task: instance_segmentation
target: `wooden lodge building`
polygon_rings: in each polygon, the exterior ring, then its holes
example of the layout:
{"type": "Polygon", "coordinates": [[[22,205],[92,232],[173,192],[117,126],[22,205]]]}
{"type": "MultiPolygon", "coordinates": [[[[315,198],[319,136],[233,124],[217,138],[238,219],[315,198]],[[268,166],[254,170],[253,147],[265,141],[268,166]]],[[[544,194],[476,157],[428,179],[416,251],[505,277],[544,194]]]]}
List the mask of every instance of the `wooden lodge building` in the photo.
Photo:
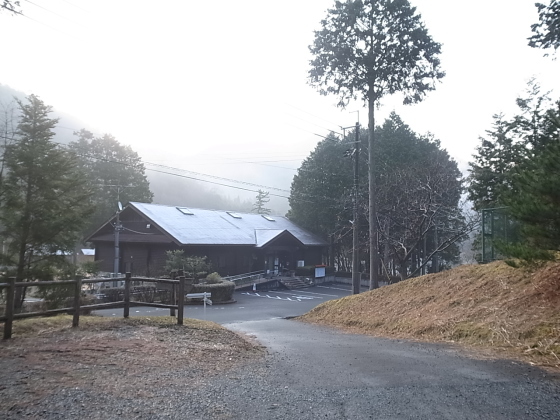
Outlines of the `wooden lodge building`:
{"type": "MultiPolygon", "coordinates": [[[[263,270],[268,274],[278,274],[295,269],[299,265],[314,265],[321,264],[328,245],[324,240],[293,223],[285,217],[171,206],[131,202],[120,212],[119,247],[119,272],[124,273],[129,271],[138,276],[155,276],[163,274],[167,250],[184,250],[186,255],[207,257],[214,270],[223,276],[247,273],[263,270]]],[[[100,271],[114,272],[116,215],[86,239],[95,245],[95,259],[100,262],[100,271]]]]}

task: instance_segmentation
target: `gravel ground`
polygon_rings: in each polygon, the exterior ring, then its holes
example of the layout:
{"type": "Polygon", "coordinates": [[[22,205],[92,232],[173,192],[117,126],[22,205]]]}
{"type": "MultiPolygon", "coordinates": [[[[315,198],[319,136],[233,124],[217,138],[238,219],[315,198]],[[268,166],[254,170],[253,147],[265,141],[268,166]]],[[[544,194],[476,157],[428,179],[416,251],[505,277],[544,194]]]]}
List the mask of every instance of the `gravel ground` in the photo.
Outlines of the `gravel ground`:
{"type": "MultiPolygon", "coordinates": [[[[276,368],[279,356],[269,355],[263,360],[231,370],[224,374],[207,380],[198,381],[194,387],[174,381],[170,384],[157,387],[139,386],[136,395],[121,396],[115,393],[89,387],[58,387],[44,398],[38,398],[33,404],[26,407],[16,407],[4,413],[2,418],[11,419],[174,419],[346,419],[559,419],[560,400],[556,399],[556,405],[551,404],[550,396],[560,390],[553,384],[534,381],[525,381],[516,385],[517,394],[544,395],[541,401],[533,400],[524,405],[526,410],[519,412],[519,401],[510,409],[489,413],[483,406],[488,401],[482,401],[480,410],[473,413],[472,408],[463,412],[464,406],[471,404],[470,396],[473,392],[471,387],[421,387],[411,386],[390,388],[366,387],[340,389],[326,384],[304,390],[289,385],[285,373],[276,368]],[[448,403],[442,403],[442,395],[447,399],[448,403]],[[424,404],[418,404],[416,400],[422,400],[424,404]]],[[[490,383],[476,390],[477,395],[487,395],[494,399],[510,393],[502,384],[490,383]]]]}
{"type": "Polygon", "coordinates": [[[29,335],[0,342],[0,419],[136,419],[183,418],[187,415],[192,418],[223,418],[223,410],[211,393],[200,392],[212,380],[239,366],[262,359],[264,354],[262,347],[237,334],[212,323],[192,321],[191,325],[156,324],[144,320],[132,319],[126,322],[112,319],[101,325],[90,325],[77,330],[52,328],[29,335]]]}
{"type": "MultiPolygon", "coordinates": [[[[184,328],[173,326],[128,325],[91,332],[69,330],[55,336],[47,334],[33,339],[17,339],[0,344],[0,419],[206,419],[477,419],[560,419],[560,388],[557,379],[545,377],[542,371],[516,366],[509,377],[502,372],[506,364],[498,361],[492,369],[496,376],[492,378],[469,368],[470,379],[442,380],[436,370],[433,377],[420,372],[419,377],[404,375],[405,381],[395,381],[386,376],[383,382],[366,372],[350,370],[342,364],[358,344],[367,346],[372,338],[338,334],[332,330],[318,328],[293,321],[277,321],[262,324],[278,341],[268,351],[237,334],[221,328],[184,328]],[[324,356],[316,359],[324,366],[311,366],[312,354],[302,358],[301,346],[307,341],[324,356]],[[342,351],[343,359],[339,360],[321,346],[342,351]],[[281,334],[291,334],[292,344],[281,334]]],[[[443,365],[449,351],[440,351],[439,347],[423,349],[422,345],[382,340],[380,345],[392,354],[394,344],[398,350],[395,357],[405,360],[404,351],[424,352],[416,364],[436,360],[443,365]]],[[[456,358],[462,372],[470,364],[470,360],[456,358]]],[[[386,373],[393,368],[383,368],[386,373]]]]}

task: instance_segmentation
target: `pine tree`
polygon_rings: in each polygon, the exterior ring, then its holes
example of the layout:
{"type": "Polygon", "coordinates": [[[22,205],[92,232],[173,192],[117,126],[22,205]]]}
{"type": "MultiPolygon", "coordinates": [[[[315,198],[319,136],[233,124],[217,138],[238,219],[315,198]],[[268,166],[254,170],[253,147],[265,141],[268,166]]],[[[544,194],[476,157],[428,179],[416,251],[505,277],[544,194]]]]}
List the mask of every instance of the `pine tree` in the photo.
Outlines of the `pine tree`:
{"type": "Polygon", "coordinates": [[[91,210],[90,192],[86,185],[85,175],[79,171],[76,158],[53,142],[54,128],[58,120],[49,118],[51,107],[46,105],[36,96],[30,95],[26,104],[18,101],[21,114],[15,141],[5,149],[5,158],[7,173],[2,186],[3,199],[0,208],[0,222],[2,226],[2,235],[7,244],[7,251],[1,255],[3,264],[14,271],[8,275],[15,275],[17,281],[32,281],[52,278],[54,269],[64,265],[65,260],[62,254],[67,251],[73,251],[79,232],[91,210]]]}
{"type": "Polygon", "coordinates": [[[78,140],[69,144],[70,148],[78,157],[81,167],[87,175],[90,187],[94,192],[95,211],[90,218],[83,232],[84,237],[90,234],[115,213],[119,201],[124,205],[131,201],[148,203],[152,202],[153,196],[145,171],[145,167],[139,155],[129,146],[120,144],[111,134],[105,134],[100,137],[96,137],[89,131],[83,129],[76,133],[78,140]]]}
{"type": "MultiPolygon", "coordinates": [[[[502,246],[504,253],[512,257],[531,263],[537,261],[555,259],[555,252],[560,251],[560,137],[536,154],[522,167],[516,170],[516,175],[512,181],[512,189],[504,194],[503,201],[508,207],[508,213],[517,221],[521,223],[522,242],[502,246]]],[[[555,116],[559,134],[560,132],[560,112],[555,116]]]]}
{"type": "Polygon", "coordinates": [[[269,192],[264,191],[259,189],[257,194],[255,203],[253,207],[252,211],[258,214],[263,214],[268,215],[272,212],[271,211],[270,209],[265,207],[265,206],[270,200],[269,196],[269,192]]]}

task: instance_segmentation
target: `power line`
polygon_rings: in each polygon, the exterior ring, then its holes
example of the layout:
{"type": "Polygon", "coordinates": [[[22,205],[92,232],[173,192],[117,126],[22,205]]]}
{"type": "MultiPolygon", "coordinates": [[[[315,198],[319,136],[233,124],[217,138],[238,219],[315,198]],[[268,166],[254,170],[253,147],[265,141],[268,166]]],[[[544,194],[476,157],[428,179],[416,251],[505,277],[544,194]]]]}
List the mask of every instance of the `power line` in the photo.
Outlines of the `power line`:
{"type": "Polygon", "coordinates": [[[156,164],[148,162],[144,162],[145,164],[153,166],[171,170],[175,170],[201,176],[209,177],[210,178],[229,182],[233,182],[249,186],[253,186],[275,190],[283,192],[289,192],[288,190],[251,183],[243,181],[239,181],[228,178],[211,175],[205,174],[200,173],[183,169],[160,164],[156,164]]]}
{"type": "Polygon", "coordinates": [[[329,124],[336,126],[337,128],[341,127],[339,125],[335,124],[328,120],[319,116],[309,112],[290,104],[286,103],[286,105],[312,116],[328,123],[329,124]]]}
{"type": "Polygon", "coordinates": [[[61,0],[66,3],[83,11],[84,12],[89,13],[88,11],[80,6],[77,5],[67,0],[61,0]]]}
{"type": "Polygon", "coordinates": [[[77,25],[77,23],[68,18],[57,13],[44,7],[33,2],[29,0],[23,0],[47,12],[66,20],[72,23],[77,25]]]}
{"type": "Polygon", "coordinates": [[[59,29],[53,27],[40,21],[29,16],[25,14],[21,13],[18,13],[22,16],[33,21],[50,29],[58,32],[66,36],[70,36],[70,35],[59,29]]]}
{"type": "Polygon", "coordinates": [[[311,122],[300,117],[285,113],[285,115],[287,115],[291,117],[299,119],[309,124],[314,125],[320,128],[327,130],[336,134],[342,135],[342,133],[340,133],[328,128],[315,123],[311,122]]]}
{"type": "MultiPolygon", "coordinates": [[[[259,189],[272,190],[289,193],[290,196],[272,193],[269,190],[269,195],[274,197],[285,198],[293,201],[318,204],[314,199],[319,199],[333,201],[332,197],[314,195],[312,194],[299,193],[299,196],[292,196],[290,191],[278,188],[256,184],[248,183],[227,178],[211,176],[212,175],[202,174],[177,168],[170,167],[163,165],[153,165],[169,169],[192,173],[217,179],[235,183],[241,183],[250,186],[258,187],[259,189]]],[[[191,180],[198,181],[220,186],[251,192],[258,193],[258,189],[252,189],[199,178],[192,176],[180,174],[159,169],[145,168],[145,170],[191,180]]],[[[94,159],[100,161],[117,164],[127,167],[135,167],[138,166],[127,163],[99,157],[93,155],[81,154],[73,150],[69,150],[77,156],[94,159]]],[[[58,142],[52,142],[66,149],[69,149],[69,146],[58,142]]],[[[339,206],[321,203],[325,207],[336,208],[339,206]]],[[[140,164],[151,164],[140,159],[140,164]]]]}

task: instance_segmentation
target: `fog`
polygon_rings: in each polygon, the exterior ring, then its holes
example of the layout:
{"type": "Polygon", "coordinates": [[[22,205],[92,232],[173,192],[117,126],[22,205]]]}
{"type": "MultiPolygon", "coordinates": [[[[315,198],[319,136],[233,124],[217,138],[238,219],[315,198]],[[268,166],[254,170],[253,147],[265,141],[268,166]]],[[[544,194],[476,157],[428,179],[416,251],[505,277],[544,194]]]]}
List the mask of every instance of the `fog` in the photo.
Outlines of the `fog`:
{"type": "MultiPolygon", "coordinates": [[[[163,174],[147,171],[151,189],[154,193],[154,197],[153,202],[157,204],[184,206],[194,208],[199,208],[219,210],[229,210],[241,212],[251,212],[254,204],[257,193],[253,191],[243,191],[237,192],[237,189],[217,186],[213,186],[202,181],[197,181],[167,174],[163,174]]],[[[270,202],[265,206],[272,210],[272,214],[283,215],[288,211],[288,200],[283,198],[271,197],[270,202]]]]}
{"type": "MultiPolygon", "coordinates": [[[[334,0],[287,0],[279,2],[217,0],[210,2],[177,1],[160,4],[144,1],[81,0],[78,7],[73,2],[47,1],[39,7],[31,2],[21,2],[25,17],[0,14],[0,38],[4,40],[0,82],[27,94],[34,93],[63,114],[57,132],[57,140],[63,143],[73,140],[72,131],[85,127],[96,135],[111,133],[123,145],[130,145],[144,160],[158,202],[183,199],[178,192],[184,188],[193,206],[220,207],[253,200],[259,188],[270,192],[273,212],[283,214],[288,208],[287,200],[271,194],[287,196],[292,178],[302,162],[329,131],[366,121],[366,109],[361,101],[350,103],[346,110],[337,109],[335,96],[322,96],[307,84],[310,55],[308,48],[334,0]],[[159,192],[160,186],[174,185],[175,176],[160,174],[164,182],[155,177],[156,165],[166,165],[165,171],[205,180],[159,192]],[[206,174],[228,179],[219,181],[199,174],[206,174]],[[202,191],[193,194],[194,185],[202,191]],[[76,123],[68,115],[82,120],[76,123]]],[[[404,106],[399,95],[383,99],[376,114],[378,124],[394,110],[419,135],[431,131],[464,171],[481,137],[492,124],[492,115],[503,112],[510,115],[516,111],[515,99],[524,92],[528,80],[535,76],[545,90],[556,89],[552,97],[560,95],[560,62],[527,45],[531,25],[539,19],[533,0],[474,0],[464,4],[442,0],[412,0],[434,40],[442,44],[441,63],[447,75],[420,105],[404,106]]]]}
{"type": "MultiPolygon", "coordinates": [[[[221,157],[217,152],[214,156],[190,158],[183,162],[179,168],[160,165],[143,158],[151,190],[154,194],[154,203],[168,205],[186,206],[194,208],[199,208],[245,212],[251,212],[259,188],[271,193],[270,201],[267,206],[273,214],[282,215],[288,211],[288,190],[280,191],[267,187],[271,185],[284,185],[289,187],[295,168],[271,166],[265,162],[259,162],[259,159],[248,162],[246,158],[221,157]],[[209,175],[202,172],[184,171],[185,166],[202,170],[209,169],[214,175],[209,175]],[[259,175],[255,177],[253,172],[256,168],[259,175]],[[248,182],[239,182],[242,178],[248,179],[248,182]],[[271,194],[281,195],[284,197],[276,197],[271,194]]],[[[95,130],[86,122],[66,113],[53,109],[52,118],[58,118],[59,122],[54,130],[55,134],[53,141],[65,145],[77,139],[73,133],[83,128],[95,130]]],[[[17,125],[18,105],[16,100],[26,102],[26,94],[8,86],[0,84],[0,126],[3,126],[6,116],[4,111],[14,115],[13,123],[17,125]]],[[[95,136],[105,134],[100,132],[94,132],[95,136]]]]}

